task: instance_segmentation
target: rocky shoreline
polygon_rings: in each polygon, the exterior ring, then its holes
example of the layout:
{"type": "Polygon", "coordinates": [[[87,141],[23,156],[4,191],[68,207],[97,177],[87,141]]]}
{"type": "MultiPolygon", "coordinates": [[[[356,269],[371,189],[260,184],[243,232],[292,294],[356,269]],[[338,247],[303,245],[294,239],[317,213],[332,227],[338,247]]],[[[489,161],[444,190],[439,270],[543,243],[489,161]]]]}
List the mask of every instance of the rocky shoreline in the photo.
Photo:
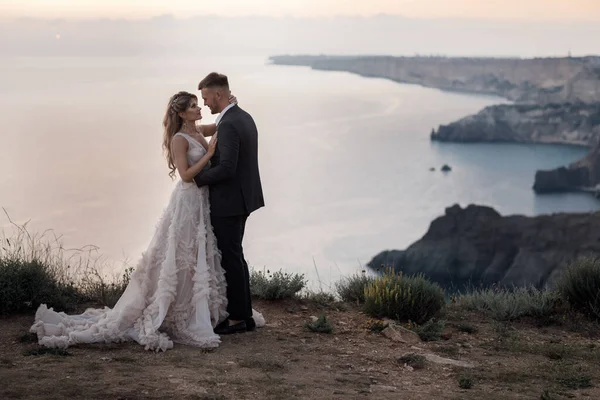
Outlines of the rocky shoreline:
{"type": "Polygon", "coordinates": [[[474,115],[432,130],[431,140],[459,142],[497,142],[556,143],[591,147],[592,151],[583,159],[568,166],[563,166],[551,171],[537,171],[533,188],[538,193],[550,193],[570,191],[582,191],[600,194],[600,179],[597,167],[600,163],[600,152],[593,148],[600,143],[600,57],[515,59],[428,57],[354,56],[274,56],[269,59],[276,65],[303,65],[318,70],[345,71],[368,77],[376,77],[445,90],[500,96],[512,100],[515,104],[491,106],[474,115]]]}
{"type": "Polygon", "coordinates": [[[474,115],[466,117],[450,124],[441,126],[431,134],[431,139],[436,141],[459,142],[506,142],[529,143],[554,143],[594,147],[600,140],[600,103],[581,103],[520,104],[491,106],[474,115]]]}
{"type": "Polygon", "coordinates": [[[538,287],[553,286],[566,264],[582,256],[600,256],[600,213],[561,213],[531,217],[518,215],[502,216],[490,207],[471,205],[463,209],[458,204],[446,209],[444,215],[434,220],[424,236],[405,250],[390,250],[379,253],[368,263],[369,267],[376,270],[382,267],[390,267],[407,274],[421,273],[446,287],[461,290],[466,286],[515,286],[533,285],[538,287]]]}
{"type": "Polygon", "coordinates": [[[587,103],[600,102],[600,57],[515,59],[509,58],[412,57],[372,56],[337,56],[284,55],[269,57],[270,62],[276,65],[308,66],[316,70],[345,71],[368,77],[384,78],[403,83],[416,84],[437,89],[500,96],[519,103],[532,103],[536,104],[579,101],[587,103]]]}

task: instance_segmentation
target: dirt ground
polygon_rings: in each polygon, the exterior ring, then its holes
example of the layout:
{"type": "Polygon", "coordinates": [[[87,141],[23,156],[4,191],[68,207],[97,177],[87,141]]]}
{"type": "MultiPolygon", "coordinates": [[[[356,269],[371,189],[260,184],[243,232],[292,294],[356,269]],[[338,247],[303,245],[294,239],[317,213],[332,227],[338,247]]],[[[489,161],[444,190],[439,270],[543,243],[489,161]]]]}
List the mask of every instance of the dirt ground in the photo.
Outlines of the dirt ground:
{"type": "Polygon", "coordinates": [[[364,398],[391,399],[538,399],[548,400],[570,398],[600,399],[600,343],[593,329],[568,329],[564,326],[536,327],[533,321],[510,325],[498,324],[479,315],[448,311],[444,340],[412,344],[397,342],[367,328],[370,319],[353,306],[334,307],[325,309],[296,301],[272,302],[255,301],[254,307],[265,314],[268,325],[253,332],[224,337],[220,348],[210,351],[179,345],[164,353],[148,352],[136,344],[85,345],[69,348],[66,354],[37,354],[39,348],[27,333],[33,316],[17,316],[0,320],[0,399],[360,399],[364,398]],[[473,369],[426,361],[422,364],[399,361],[400,356],[411,354],[434,354],[449,359],[465,361],[474,364],[473,369]],[[326,314],[336,330],[331,334],[309,332],[304,326],[311,316],[326,314]]]}

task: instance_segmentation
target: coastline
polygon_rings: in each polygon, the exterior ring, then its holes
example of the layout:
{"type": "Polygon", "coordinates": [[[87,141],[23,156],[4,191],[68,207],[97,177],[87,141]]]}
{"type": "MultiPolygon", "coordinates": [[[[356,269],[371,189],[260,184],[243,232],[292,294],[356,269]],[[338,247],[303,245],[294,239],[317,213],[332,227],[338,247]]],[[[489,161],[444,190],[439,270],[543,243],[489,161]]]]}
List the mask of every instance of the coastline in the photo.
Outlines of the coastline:
{"type": "Polygon", "coordinates": [[[599,197],[600,172],[596,173],[595,166],[600,166],[600,152],[593,149],[600,144],[600,56],[526,59],[514,58],[422,57],[364,56],[339,56],[281,55],[268,58],[272,65],[307,66],[315,70],[348,72],[367,78],[381,78],[404,84],[413,84],[449,92],[498,97],[506,99],[512,103],[489,106],[475,114],[432,130],[431,141],[464,143],[497,142],[553,144],[582,146],[592,149],[585,158],[567,166],[560,166],[552,173],[559,174],[559,170],[588,168],[587,180],[572,183],[569,188],[555,191],[552,184],[538,189],[544,184],[534,179],[533,187],[537,193],[579,192],[584,191],[594,193],[599,197]],[[598,160],[590,161],[590,157],[598,154],[598,160]]]}

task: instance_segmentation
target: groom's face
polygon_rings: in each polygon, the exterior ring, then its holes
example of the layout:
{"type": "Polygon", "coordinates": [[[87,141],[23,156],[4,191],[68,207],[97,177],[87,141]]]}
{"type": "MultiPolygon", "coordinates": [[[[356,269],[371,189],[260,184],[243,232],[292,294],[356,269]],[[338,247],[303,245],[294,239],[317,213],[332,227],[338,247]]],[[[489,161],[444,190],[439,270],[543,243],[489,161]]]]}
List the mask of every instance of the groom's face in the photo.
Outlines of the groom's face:
{"type": "Polygon", "coordinates": [[[219,104],[220,94],[219,89],[215,88],[202,88],[201,91],[202,98],[205,106],[209,107],[212,114],[217,114],[221,111],[219,108],[219,104]]]}

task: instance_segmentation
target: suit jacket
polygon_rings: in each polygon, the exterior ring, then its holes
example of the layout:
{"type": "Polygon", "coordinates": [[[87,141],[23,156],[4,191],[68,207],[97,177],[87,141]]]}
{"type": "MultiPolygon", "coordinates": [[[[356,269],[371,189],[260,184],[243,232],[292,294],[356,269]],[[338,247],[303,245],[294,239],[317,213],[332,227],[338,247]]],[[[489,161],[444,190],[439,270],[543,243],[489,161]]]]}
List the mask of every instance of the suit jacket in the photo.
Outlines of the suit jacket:
{"type": "Polygon", "coordinates": [[[231,108],[224,114],[217,127],[218,135],[217,148],[211,162],[211,167],[200,172],[194,179],[198,187],[209,185],[211,208],[211,215],[220,217],[235,216],[246,216],[264,205],[264,201],[258,165],[258,132],[253,118],[246,112],[236,105],[231,108]]]}

